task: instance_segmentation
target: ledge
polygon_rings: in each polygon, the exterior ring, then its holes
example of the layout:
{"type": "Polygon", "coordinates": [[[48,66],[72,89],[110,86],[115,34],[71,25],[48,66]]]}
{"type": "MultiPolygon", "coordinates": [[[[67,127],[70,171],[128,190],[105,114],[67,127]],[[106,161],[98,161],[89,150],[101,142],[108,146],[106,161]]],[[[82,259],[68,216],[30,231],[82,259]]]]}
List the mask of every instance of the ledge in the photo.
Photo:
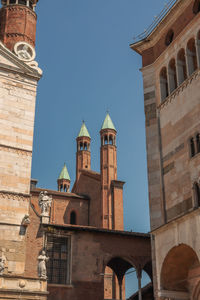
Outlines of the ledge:
{"type": "Polygon", "coordinates": [[[56,284],[50,283],[52,284],[47,284],[47,288],[50,287],[62,288],[71,289],[75,287],[73,285],[69,285],[65,284],[67,285],[63,284],[56,284]]]}
{"type": "Polygon", "coordinates": [[[72,231],[79,231],[92,232],[116,235],[130,236],[131,237],[145,238],[149,239],[150,238],[150,234],[146,233],[140,233],[125,231],[116,230],[112,230],[100,228],[93,227],[87,226],[81,226],[73,225],[75,226],[69,225],[64,225],[46,224],[42,224],[43,228],[49,230],[50,233],[52,229],[62,229],[72,231]]]}

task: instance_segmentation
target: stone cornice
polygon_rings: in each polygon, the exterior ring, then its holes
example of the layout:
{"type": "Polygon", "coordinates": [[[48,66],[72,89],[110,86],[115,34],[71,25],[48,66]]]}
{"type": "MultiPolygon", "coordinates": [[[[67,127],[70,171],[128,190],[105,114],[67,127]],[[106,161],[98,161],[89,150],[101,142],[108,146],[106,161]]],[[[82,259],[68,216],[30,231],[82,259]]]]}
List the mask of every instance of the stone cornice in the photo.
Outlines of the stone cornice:
{"type": "Polygon", "coordinates": [[[22,152],[22,153],[30,155],[32,154],[32,150],[29,150],[17,147],[10,146],[8,145],[0,144],[0,148],[5,148],[11,151],[14,151],[12,150],[17,151],[22,152]]]}
{"type": "Polygon", "coordinates": [[[142,54],[143,51],[149,48],[154,46],[159,40],[162,36],[164,31],[173,23],[172,17],[172,15],[174,20],[181,16],[182,12],[184,11],[186,6],[188,6],[188,0],[177,0],[177,2],[155,28],[146,38],[134,44],[130,44],[130,48],[136,51],[137,53],[142,54]]]}
{"type": "Polygon", "coordinates": [[[0,198],[3,198],[15,200],[26,200],[30,198],[30,194],[19,193],[15,192],[9,191],[0,190],[0,198]]]}

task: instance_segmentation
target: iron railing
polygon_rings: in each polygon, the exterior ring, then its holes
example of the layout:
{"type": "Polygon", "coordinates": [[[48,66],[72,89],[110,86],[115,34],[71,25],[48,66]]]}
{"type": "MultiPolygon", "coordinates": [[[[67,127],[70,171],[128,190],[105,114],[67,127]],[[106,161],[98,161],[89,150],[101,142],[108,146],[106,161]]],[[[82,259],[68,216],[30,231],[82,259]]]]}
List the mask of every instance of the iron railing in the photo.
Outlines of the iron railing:
{"type": "Polygon", "coordinates": [[[148,28],[142,33],[135,37],[133,37],[133,43],[137,43],[139,41],[146,39],[153,31],[162,20],[167,14],[175,4],[178,0],[169,0],[165,5],[163,9],[162,10],[159,15],[155,16],[154,20],[148,28]]]}

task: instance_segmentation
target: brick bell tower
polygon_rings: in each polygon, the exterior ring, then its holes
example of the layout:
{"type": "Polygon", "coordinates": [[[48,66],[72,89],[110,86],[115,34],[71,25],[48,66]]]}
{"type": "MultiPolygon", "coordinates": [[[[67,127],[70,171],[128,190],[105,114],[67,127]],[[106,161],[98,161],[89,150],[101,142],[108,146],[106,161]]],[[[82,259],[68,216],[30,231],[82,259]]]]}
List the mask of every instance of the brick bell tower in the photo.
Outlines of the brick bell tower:
{"type": "Polygon", "coordinates": [[[77,144],[76,163],[76,179],[78,180],[81,170],[86,169],[86,170],[90,170],[91,168],[91,155],[90,148],[91,138],[84,121],[83,122],[79,134],[76,140],[77,140],[77,144]]]}
{"type": "MultiPolygon", "coordinates": [[[[101,155],[100,159],[101,169],[101,176],[102,198],[102,224],[103,228],[114,229],[114,219],[113,221],[114,214],[113,210],[111,186],[112,182],[113,181],[117,180],[117,160],[116,137],[117,132],[113,123],[108,113],[103,124],[100,132],[101,140],[101,155]]],[[[123,215],[123,210],[122,213],[123,215]]]]}
{"type": "Polygon", "coordinates": [[[35,8],[38,0],[1,0],[2,7],[0,10],[0,39],[7,48],[12,51],[14,50],[14,45],[18,42],[26,42],[35,48],[36,28],[37,16],[35,12],[35,8]]]}

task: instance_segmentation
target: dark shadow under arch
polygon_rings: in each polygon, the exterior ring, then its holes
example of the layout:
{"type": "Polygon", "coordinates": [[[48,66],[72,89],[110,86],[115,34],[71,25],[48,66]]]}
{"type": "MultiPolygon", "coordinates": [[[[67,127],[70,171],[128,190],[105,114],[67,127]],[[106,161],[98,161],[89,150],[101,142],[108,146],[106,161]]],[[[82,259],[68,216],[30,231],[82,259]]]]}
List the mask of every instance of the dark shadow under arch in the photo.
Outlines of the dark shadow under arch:
{"type": "Polygon", "coordinates": [[[163,290],[179,291],[188,292],[187,282],[188,278],[188,273],[191,267],[195,266],[195,265],[199,264],[199,261],[197,255],[193,249],[189,246],[185,244],[181,244],[181,245],[175,247],[170,250],[167,255],[163,263],[161,273],[161,286],[163,290]]]}

